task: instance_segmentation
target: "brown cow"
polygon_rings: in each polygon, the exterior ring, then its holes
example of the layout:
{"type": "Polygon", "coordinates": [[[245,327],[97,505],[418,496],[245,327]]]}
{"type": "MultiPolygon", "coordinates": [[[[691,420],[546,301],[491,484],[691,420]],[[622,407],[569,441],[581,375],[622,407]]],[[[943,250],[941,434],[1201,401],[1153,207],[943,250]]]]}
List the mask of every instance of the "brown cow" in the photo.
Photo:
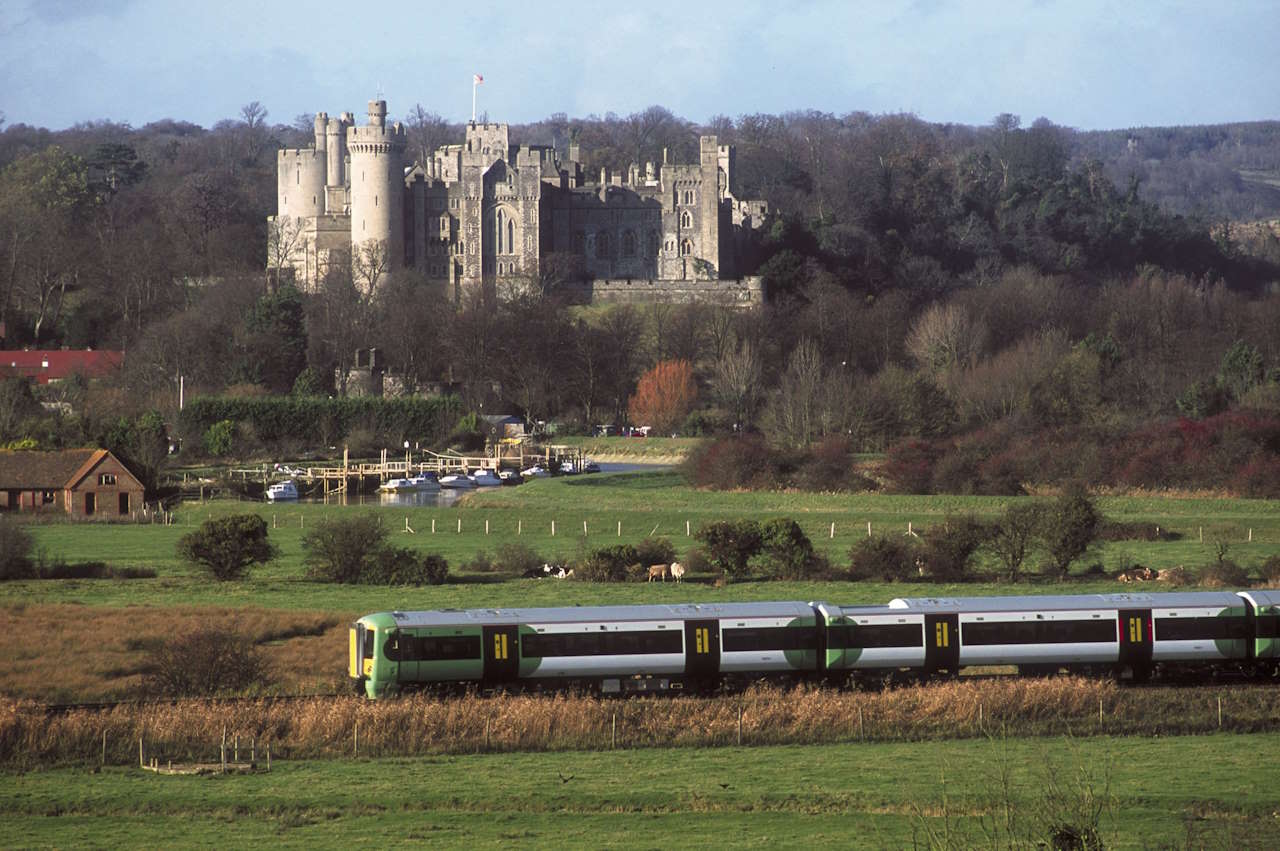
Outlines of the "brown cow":
{"type": "Polygon", "coordinates": [[[669,571],[668,564],[663,564],[651,565],[648,569],[648,574],[647,581],[652,582],[655,577],[659,577],[664,583],[668,575],[669,571]]]}

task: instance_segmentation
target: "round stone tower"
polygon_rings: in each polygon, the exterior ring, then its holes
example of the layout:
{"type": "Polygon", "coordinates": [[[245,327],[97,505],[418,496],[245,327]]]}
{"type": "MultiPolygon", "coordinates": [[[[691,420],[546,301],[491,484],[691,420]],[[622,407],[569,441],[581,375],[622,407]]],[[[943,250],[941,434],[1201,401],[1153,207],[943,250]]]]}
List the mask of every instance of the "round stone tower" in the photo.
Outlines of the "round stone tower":
{"type": "Polygon", "coordinates": [[[403,207],[404,181],[403,158],[407,143],[406,131],[398,122],[389,128],[386,124],[386,101],[376,100],[368,103],[368,122],[366,126],[350,127],[347,132],[347,148],[350,156],[349,167],[351,234],[353,254],[372,239],[384,243],[387,249],[385,269],[399,269],[404,263],[404,218],[403,207]]]}
{"type": "Polygon", "coordinates": [[[288,216],[295,220],[322,215],[325,211],[325,191],[327,164],[325,138],[321,128],[325,114],[320,112],[315,121],[316,130],[314,147],[298,149],[285,149],[278,151],[278,201],[277,210],[280,217],[288,216]]]}

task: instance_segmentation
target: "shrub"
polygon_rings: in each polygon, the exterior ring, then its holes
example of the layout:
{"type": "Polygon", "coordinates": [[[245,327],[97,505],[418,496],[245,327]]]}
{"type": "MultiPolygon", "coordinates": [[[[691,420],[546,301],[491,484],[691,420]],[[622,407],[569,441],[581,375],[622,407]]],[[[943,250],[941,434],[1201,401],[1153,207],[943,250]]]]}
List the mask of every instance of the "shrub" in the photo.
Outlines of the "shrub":
{"type": "Polygon", "coordinates": [[[387,546],[380,550],[364,567],[357,581],[364,584],[403,585],[443,585],[448,575],[448,563],[442,556],[434,554],[422,555],[410,549],[387,546]]]}
{"type": "Polygon", "coordinates": [[[379,562],[382,553],[388,546],[387,540],[388,532],[379,515],[370,512],[343,517],[324,519],[304,534],[302,540],[308,576],[325,582],[348,583],[360,583],[364,574],[375,575],[384,568],[379,562]]]}
{"type": "Polygon", "coordinates": [[[144,679],[147,691],[164,696],[205,696],[240,692],[263,687],[269,683],[269,669],[266,661],[250,638],[229,626],[217,625],[202,627],[170,639],[152,654],[148,662],[148,672],[144,679]]]}
{"type": "Polygon", "coordinates": [[[537,553],[531,547],[519,542],[510,541],[498,546],[494,568],[509,573],[519,576],[530,570],[541,567],[547,560],[537,553]]]}
{"type": "Polygon", "coordinates": [[[637,561],[642,565],[646,566],[665,563],[669,564],[675,560],[676,553],[674,545],[666,538],[645,538],[636,547],[637,561]]]}
{"type": "Polygon", "coordinates": [[[1271,556],[1264,561],[1259,570],[1261,576],[1266,583],[1273,585],[1280,582],[1280,556],[1271,556]]]}
{"type": "Polygon", "coordinates": [[[213,578],[223,581],[242,578],[253,563],[265,564],[275,558],[277,550],[268,540],[268,532],[265,520],[256,514],[244,514],[206,520],[198,529],[181,537],[177,544],[177,552],[180,557],[205,569],[213,578]]]}
{"type": "Polygon", "coordinates": [[[1008,505],[1002,518],[990,526],[986,544],[1002,563],[1008,580],[1012,582],[1018,580],[1021,566],[1041,525],[1042,505],[1037,502],[1015,501],[1008,505]]]}
{"type": "Polygon", "coordinates": [[[884,473],[891,483],[893,493],[928,494],[931,489],[935,466],[945,450],[928,441],[920,439],[908,439],[892,446],[889,450],[883,467],[884,473]]]}
{"type": "Polygon", "coordinates": [[[493,572],[501,569],[500,564],[494,561],[492,557],[485,551],[477,551],[472,558],[472,559],[462,564],[461,569],[467,572],[476,573],[484,573],[493,572]]]}
{"type": "Polygon", "coordinates": [[[587,581],[600,582],[623,582],[627,580],[629,567],[639,563],[639,557],[636,548],[630,545],[616,545],[595,550],[586,556],[575,568],[575,576],[587,581]]]}
{"type": "Polygon", "coordinates": [[[1217,588],[1229,587],[1233,588],[1244,587],[1249,584],[1249,577],[1247,571],[1231,560],[1224,559],[1205,566],[1200,573],[1200,584],[1206,587],[1217,588]]]}
{"type": "Polygon", "coordinates": [[[773,519],[760,524],[760,552],[753,564],[758,565],[757,573],[779,579],[799,580],[808,578],[821,567],[821,561],[816,555],[811,541],[796,522],[790,519],[773,519]]]}
{"type": "Polygon", "coordinates": [[[693,450],[682,465],[682,471],[694,486],[719,490],[730,490],[749,487],[769,487],[773,480],[773,452],[760,435],[751,434],[723,438],[702,444],[693,450]]]}
{"type": "Polygon", "coordinates": [[[935,579],[953,581],[965,578],[972,556],[990,535],[990,529],[971,516],[957,518],[948,518],[944,525],[931,527],[923,533],[919,556],[924,572],[935,579]]]}
{"type": "Polygon", "coordinates": [[[715,570],[731,577],[742,577],[749,574],[749,559],[759,552],[762,543],[760,525],[751,520],[721,521],[703,525],[697,532],[695,536],[703,545],[709,560],[715,570]]]}
{"type": "Polygon", "coordinates": [[[230,455],[233,450],[236,425],[234,421],[225,419],[214,423],[204,432],[202,440],[205,451],[210,455],[217,457],[224,457],[230,455]]]}
{"type": "Polygon", "coordinates": [[[882,579],[886,581],[902,581],[918,576],[916,548],[907,538],[896,536],[871,536],[858,541],[850,550],[849,579],[856,580],[882,579]]]}
{"type": "Polygon", "coordinates": [[[34,568],[30,555],[34,545],[34,540],[27,529],[6,518],[0,517],[0,580],[28,578],[34,574],[34,568]]]}
{"type": "Polygon", "coordinates": [[[1065,578],[1072,562],[1085,553],[1096,538],[1102,519],[1091,497],[1082,488],[1070,488],[1059,497],[1047,505],[1042,513],[1039,534],[1051,560],[1051,567],[1061,578],[1065,578]]]}

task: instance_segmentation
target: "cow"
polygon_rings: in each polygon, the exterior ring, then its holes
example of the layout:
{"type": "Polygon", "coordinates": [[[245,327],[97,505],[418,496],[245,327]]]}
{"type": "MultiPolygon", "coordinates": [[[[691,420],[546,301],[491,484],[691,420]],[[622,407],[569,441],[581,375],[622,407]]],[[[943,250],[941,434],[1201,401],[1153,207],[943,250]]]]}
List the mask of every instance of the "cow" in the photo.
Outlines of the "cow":
{"type": "Polygon", "coordinates": [[[1118,581],[1125,582],[1141,582],[1156,580],[1158,575],[1154,569],[1142,566],[1137,566],[1121,571],[1117,576],[1118,581]]]}
{"type": "Polygon", "coordinates": [[[664,583],[669,573],[669,568],[667,564],[662,564],[652,565],[648,567],[647,581],[652,582],[655,577],[660,578],[664,583]]]}
{"type": "Polygon", "coordinates": [[[685,567],[677,561],[670,564],[670,573],[676,583],[680,583],[685,573],[685,567]]]}

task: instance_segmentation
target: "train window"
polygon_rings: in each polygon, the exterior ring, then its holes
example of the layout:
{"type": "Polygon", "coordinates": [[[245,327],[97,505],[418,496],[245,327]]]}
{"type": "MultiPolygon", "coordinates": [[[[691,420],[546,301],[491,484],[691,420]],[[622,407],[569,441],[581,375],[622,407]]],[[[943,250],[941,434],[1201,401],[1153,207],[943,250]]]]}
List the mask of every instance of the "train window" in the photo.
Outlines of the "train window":
{"type": "Polygon", "coordinates": [[[815,633],[812,629],[785,627],[773,627],[771,628],[741,628],[725,629],[722,634],[722,649],[726,652],[735,652],[773,650],[816,650],[815,633]]]}
{"type": "Polygon", "coordinates": [[[1280,616],[1272,614],[1266,614],[1264,615],[1258,615],[1256,622],[1256,632],[1258,638],[1275,638],[1280,637],[1280,616]]]}
{"type": "Polygon", "coordinates": [[[829,631],[828,640],[828,647],[834,649],[855,648],[923,647],[922,624],[853,624],[832,627],[829,631]]]}
{"type": "Polygon", "coordinates": [[[400,641],[398,661],[439,661],[480,659],[481,655],[481,641],[479,636],[425,636],[403,635],[400,641]]]}
{"type": "Polygon", "coordinates": [[[1247,621],[1242,615],[1234,617],[1191,617],[1159,618],[1155,620],[1155,638],[1162,641],[1187,640],[1242,639],[1251,638],[1247,621]]]}
{"type": "Polygon", "coordinates": [[[984,623],[966,622],[961,624],[962,643],[969,646],[984,645],[1044,644],[1116,642],[1116,625],[1108,620],[1092,620],[1077,620],[988,622],[984,623]]]}
{"type": "Polygon", "coordinates": [[[373,658],[375,654],[375,631],[371,629],[366,629],[364,637],[363,657],[369,659],[373,658]]]}
{"type": "Polygon", "coordinates": [[[647,654],[679,653],[683,651],[682,634],[678,631],[654,631],[643,631],[543,634],[527,635],[522,638],[522,657],[531,658],[569,656],[638,655],[647,654]]]}

